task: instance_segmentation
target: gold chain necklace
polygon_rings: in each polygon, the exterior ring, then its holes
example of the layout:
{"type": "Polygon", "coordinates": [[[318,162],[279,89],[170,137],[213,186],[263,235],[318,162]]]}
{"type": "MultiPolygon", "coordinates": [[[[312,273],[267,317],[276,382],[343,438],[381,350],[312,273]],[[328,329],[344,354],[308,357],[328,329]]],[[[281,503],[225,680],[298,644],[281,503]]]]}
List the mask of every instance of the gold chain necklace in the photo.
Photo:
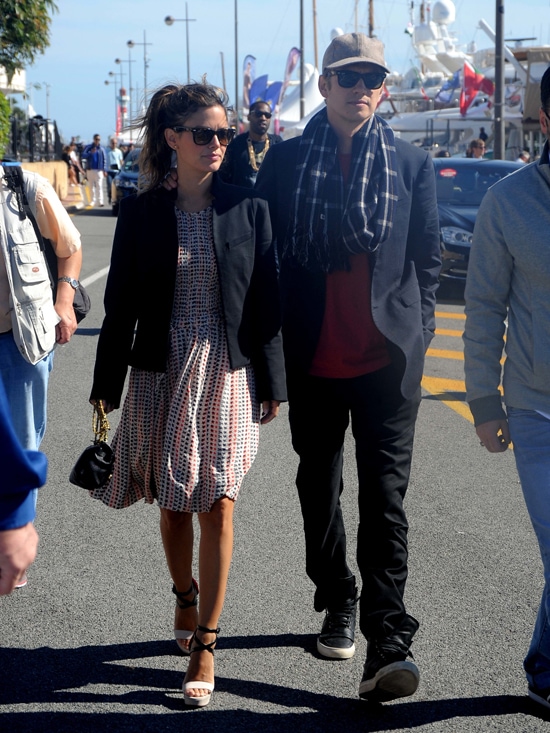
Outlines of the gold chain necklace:
{"type": "Polygon", "coordinates": [[[258,153],[255,153],[253,142],[248,135],[247,142],[250,165],[255,172],[258,172],[261,165],[270,145],[269,136],[267,136],[265,142],[263,150],[258,153]]]}

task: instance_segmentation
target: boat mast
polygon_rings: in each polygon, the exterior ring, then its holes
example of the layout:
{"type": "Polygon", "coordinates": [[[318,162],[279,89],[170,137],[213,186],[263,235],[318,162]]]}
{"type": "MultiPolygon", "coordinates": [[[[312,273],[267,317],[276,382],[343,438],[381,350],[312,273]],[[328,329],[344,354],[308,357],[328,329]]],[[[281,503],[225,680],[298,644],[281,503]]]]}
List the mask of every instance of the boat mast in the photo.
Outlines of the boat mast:
{"type": "Polygon", "coordinates": [[[317,33],[317,17],[316,0],[313,0],[313,31],[314,53],[314,64],[316,69],[318,69],[318,56],[317,33]]]}
{"type": "Polygon", "coordinates": [[[369,11],[368,30],[369,30],[368,34],[370,38],[374,38],[374,13],[373,0],[369,0],[369,11]]]}

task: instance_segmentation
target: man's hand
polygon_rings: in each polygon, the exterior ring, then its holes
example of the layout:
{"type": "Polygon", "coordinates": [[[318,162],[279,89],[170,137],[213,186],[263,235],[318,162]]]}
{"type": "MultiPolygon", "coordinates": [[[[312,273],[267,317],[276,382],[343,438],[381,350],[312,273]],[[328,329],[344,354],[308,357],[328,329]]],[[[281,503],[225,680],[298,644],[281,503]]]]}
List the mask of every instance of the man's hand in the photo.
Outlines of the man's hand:
{"type": "Polygon", "coordinates": [[[167,190],[169,191],[177,188],[178,180],[177,168],[172,168],[165,177],[161,185],[167,190]]]}
{"type": "Polygon", "coordinates": [[[0,531],[0,596],[10,594],[24,576],[28,567],[32,564],[36,556],[38,541],[38,535],[32,523],[28,524],[20,528],[0,531]]]}
{"type": "Polygon", "coordinates": [[[279,412],[279,408],[280,402],[275,400],[269,401],[267,400],[262,403],[262,416],[260,422],[264,425],[270,422],[277,417],[279,412]]]}
{"type": "Polygon", "coordinates": [[[486,448],[490,453],[497,453],[506,451],[511,441],[509,431],[508,422],[505,418],[497,420],[489,421],[476,427],[476,432],[480,440],[480,444],[486,448]]]}
{"type": "MultiPolygon", "coordinates": [[[[56,343],[60,344],[65,344],[69,342],[78,325],[76,319],[72,301],[68,303],[64,300],[57,299],[55,306],[55,310],[61,319],[56,328],[56,343]]],[[[71,287],[71,292],[74,293],[74,292],[71,287]]]]}

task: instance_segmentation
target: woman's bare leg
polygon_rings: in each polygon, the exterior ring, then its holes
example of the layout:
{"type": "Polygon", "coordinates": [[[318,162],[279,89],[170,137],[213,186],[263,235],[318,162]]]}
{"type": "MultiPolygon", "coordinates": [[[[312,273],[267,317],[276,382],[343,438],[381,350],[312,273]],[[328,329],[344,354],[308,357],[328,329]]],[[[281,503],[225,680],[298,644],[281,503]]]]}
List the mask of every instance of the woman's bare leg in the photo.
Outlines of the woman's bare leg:
{"type": "MultiPolygon", "coordinates": [[[[168,567],[177,592],[184,593],[190,589],[192,582],[193,536],[193,514],[185,512],[177,512],[164,509],[160,509],[160,523],[161,535],[168,567]]],[[[181,609],[176,605],[174,629],[194,631],[198,622],[198,615],[196,606],[185,609],[181,609]]],[[[189,600],[193,599],[194,591],[185,597],[189,600]]],[[[184,646],[188,647],[190,642],[180,641],[184,646]]]]}
{"type": "MultiPolygon", "coordinates": [[[[205,628],[216,629],[224,602],[233,546],[233,516],[234,502],[226,497],[216,501],[209,513],[198,513],[201,534],[199,548],[199,575],[200,583],[199,624],[205,628]]],[[[214,656],[205,650],[194,652],[191,656],[185,682],[196,681],[214,682],[214,656]]],[[[215,640],[215,634],[199,631],[196,637],[206,645],[215,640]]],[[[199,697],[206,695],[209,691],[199,688],[189,689],[187,695],[199,697]]]]}

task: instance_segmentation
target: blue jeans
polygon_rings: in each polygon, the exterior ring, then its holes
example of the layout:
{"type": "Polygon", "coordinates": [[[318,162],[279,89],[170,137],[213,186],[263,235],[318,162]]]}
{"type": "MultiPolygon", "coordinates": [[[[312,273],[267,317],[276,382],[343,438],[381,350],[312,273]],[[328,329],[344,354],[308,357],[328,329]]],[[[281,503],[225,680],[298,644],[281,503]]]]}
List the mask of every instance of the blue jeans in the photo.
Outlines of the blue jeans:
{"type": "Polygon", "coordinates": [[[4,384],[10,408],[15,431],[24,449],[38,450],[45,433],[47,409],[47,390],[49,375],[53,365],[53,352],[34,365],[29,364],[21,355],[15,343],[12,331],[0,335],[0,375],[4,384]]]}
{"type": "Polygon", "coordinates": [[[534,411],[508,407],[508,416],[511,438],[513,442],[516,463],[526,504],[538,542],[543,564],[545,585],[532,639],[524,664],[528,683],[542,690],[550,687],[550,420],[534,411]]]}

